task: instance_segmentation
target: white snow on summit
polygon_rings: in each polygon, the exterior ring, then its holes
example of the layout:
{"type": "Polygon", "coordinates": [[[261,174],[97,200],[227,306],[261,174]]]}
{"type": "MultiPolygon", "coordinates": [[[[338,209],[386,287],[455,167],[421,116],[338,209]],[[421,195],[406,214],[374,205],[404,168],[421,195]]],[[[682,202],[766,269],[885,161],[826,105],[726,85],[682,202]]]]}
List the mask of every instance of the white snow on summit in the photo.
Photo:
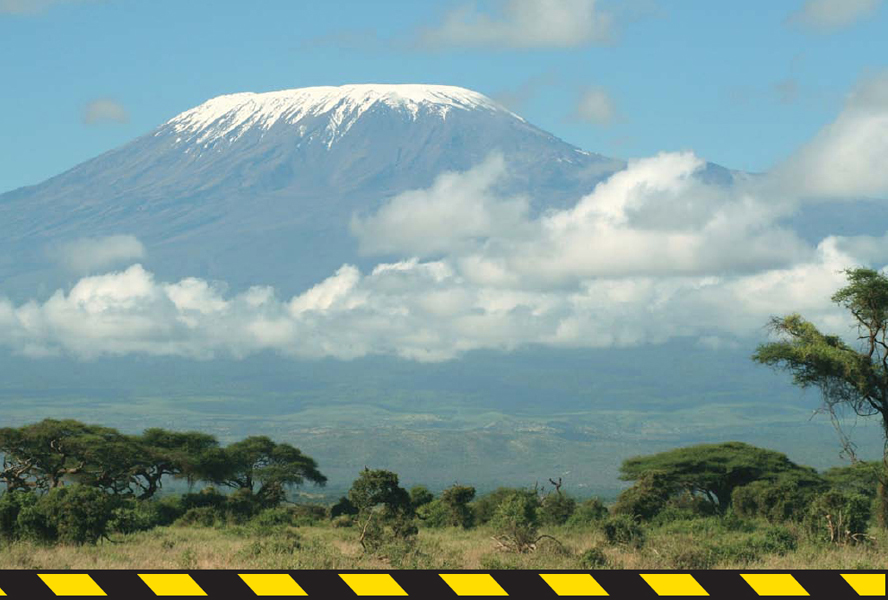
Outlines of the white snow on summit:
{"type": "Polygon", "coordinates": [[[207,145],[223,138],[232,143],[247,131],[255,127],[267,130],[279,122],[295,124],[307,117],[327,115],[329,120],[326,130],[328,144],[345,134],[361,115],[378,104],[407,111],[415,120],[422,108],[444,120],[451,110],[480,110],[503,113],[525,121],[484,95],[464,88],[452,86],[408,84],[400,85],[364,84],[358,85],[311,87],[263,93],[241,93],[219,96],[176,116],[167,123],[178,134],[177,143],[186,139],[192,143],[207,145]]]}

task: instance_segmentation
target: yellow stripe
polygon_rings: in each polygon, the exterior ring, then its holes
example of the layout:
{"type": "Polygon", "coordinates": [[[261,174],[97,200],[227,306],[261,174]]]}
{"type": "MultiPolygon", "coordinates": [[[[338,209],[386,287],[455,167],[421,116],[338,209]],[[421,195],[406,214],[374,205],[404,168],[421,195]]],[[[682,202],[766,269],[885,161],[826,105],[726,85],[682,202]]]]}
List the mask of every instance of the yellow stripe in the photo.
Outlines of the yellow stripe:
{"type": "Polygon", "coordinates": [[[883,574],[842,574],[842,576],[858,595],[863,596],[886,596],[886,576],[883,574]]]}
{"type": "Polygon", "coordinates": [[[660,596],[709,596],[708,592],[700,585],[692,575],[684,573],[678,574],[641,574],[641,576],[656,593],[660,596]]]}
{"type": "Polygon", "coordinates": [[[239,575],[257,596],[306,596],[307,594],[292,577],[284,573],[274,573],[270,574],[241,574],[239,575]]]}
{"type": "Polygon", "coordinates": [[[37,574],[41,579],[50,589],[56,596],[106,596],[106,594],[98,584],[87,574],[37,574]]]}
{"type": "Polygon", "coordinates": [[[0,596],[6,596],[6,594],[1,588],[0,591],[0,596]]]}
{"type": "Polygon", "coordinates": [[[492,576],[488,574],[468,574],[440,574],[440,576],[455,593],[460,596],[508,596],[504,589],[500,586],[492,576]]]}
{"type": "Polygon", "coordinates": [[[205,596],[206,594],[194,580],[188,574],[170,573],[164,573],[160,574],[139,574],[140,577],[157,596],[205,596]]]}
{"type": "Polygon", "coordinates": [[[407,594],[395,580],[388,574],[340,574],[340,576],[351,589],[359,596],[407,596],[407,594]]]}
{"type": "Polygon", "coordinates": [[[744,579],[753,589],[759,596],[809,596],[808,592],[804,589],[792,575],[787,573],[780,574],[740,574],[744,579]]]}
{"type": "Polygon", "coordinates": [[[553,574],[539,574],[553,590],[560,596],[608,596],[607,592],[598,583],[591,575],[587,574],[559,573],[553,574]]]}

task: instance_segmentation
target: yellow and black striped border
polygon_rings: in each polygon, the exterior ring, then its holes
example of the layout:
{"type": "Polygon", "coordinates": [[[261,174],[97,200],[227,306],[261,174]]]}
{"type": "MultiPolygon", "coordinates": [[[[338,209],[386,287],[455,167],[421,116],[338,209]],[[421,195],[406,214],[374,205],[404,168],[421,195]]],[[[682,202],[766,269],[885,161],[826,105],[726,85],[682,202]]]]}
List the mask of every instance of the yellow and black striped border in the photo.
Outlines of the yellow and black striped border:
{"type": "Polygon", "coordinates": [[[301,596],[336,599],[360,596],[430,598],[504,596],[523,598],[546,598],[590,596],[606,596],[631,599],[702,596],[731,599],[740,598],[807,596],[836,599],[886,595],[886,571],[852,572],[811,570],[786,572],[766,571],[593,571],[551,572],[529,571],[386,571],[195,571],[181,572],[159,571],[0,571],[0,596],[11,598],[53,598],[59,596],[138,598],[202,596],[225,598],[278,597],[301,596]]]}

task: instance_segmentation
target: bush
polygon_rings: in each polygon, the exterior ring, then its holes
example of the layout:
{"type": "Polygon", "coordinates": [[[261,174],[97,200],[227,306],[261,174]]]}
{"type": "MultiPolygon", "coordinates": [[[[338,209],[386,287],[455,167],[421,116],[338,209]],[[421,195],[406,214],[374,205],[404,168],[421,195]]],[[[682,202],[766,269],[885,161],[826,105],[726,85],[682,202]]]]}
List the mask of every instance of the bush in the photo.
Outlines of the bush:
{"type": "Polygon", "coordinates": [[[598,524],[609,516],[609,511],[600,498],[592,497],[578,504],[567,522],[568,526],[575,527],[579,527],[598,524]]]}
{"type": "Polygon", "coordinates": [[[432,528],[442,528],[451,525],[451,513],[449,508],[445,506],[440,498],[432,501],[419,507],[417,514],[422,524],[427,527],[432,528]]]}
{"type": "Polygon", "coordinates": [[[494,491],[484,495],[472,503],[472,509],[474,516],[475,524],[480,525],[489,523],[492,519],[502,501],[513,494],[522,491],[515,488],[500,487],[494,491]]]}
{"type": "Polygon", "coordinates": [[[714,568],[718,562],[718,553],[711,548],[705,546],[700,546],[693,543],[680,543],[675,546],[666,556],[669,568],[682,571],[693,570],[706,570],[714,568]]]}
{"type": "Polygon", "coordinates": [[[539,501],[534,493],[529,491],[516,491],[504,499],[497,508],[491,522],[499,540],[503,545],[518,552],[525,552],[531,549],[538,539],[538,521],[537,510],[539,506],[539,501]]]}
{"type": "Polygon", "coordinates": [[[448,524],[456,527],[469,528],[473,525],[474,519],[472,511],[469,507],[469,503],[474,499],[476,491],[474,487],[461,485],[456,484],[444,490],[441,495],[440,500],[441,504],[447,508],[448,514],[448,524]]]}
{"type": "Polygon", "coordinates": [[[611,517],[604,521],[602,528],[606,541],[610,544],[615,545],[626,545],[638,548],[644,545],[645,539],[645,535],[644,531],[635,518],[627,514],[619,514],[611,517]]]}
{"type": "Polygon", "coordinates": [[[761,480],[735,489],[732,494],[732,504],[734,512],[739,516],[749,518],[761,517],[773,523],[801,520],[805,515],[818,489],[800,485],[795,481],[788,478],[776,481],[761,480]]]}
{"type": "Polygon", "coordinates": [[[111,517],[108,524],[109,531],[125,534],[129,534],[152,529],[158,524],[158,512],[154,502],[130,500],[120,504],[112,510],[111,517]]]}
{"type": "Polygon", "coordinates": [[[354,526],[355,522],[355,517],[352,515],[340,515],[331,519],[331,526],[335,528],[345,528],[354,526]]]}
{"type": "Polygon", "coordinates": [[[672,486],[660,473],[649,473],[639,478],[634,485],[620,493],[614,506],[613,513],[619,515],[626,515],[639,520],[648,521],[665,508],[671,495],[672,486]]]}
{"type": "Polygon", "coordinates": [[[426,505],[434,500],[434,495],[429,491],[427,487],[421,485],[417,485],[410,489],[409,493],[412,506],[415,510],[422,506],[426,505]]]}
{"type": "Polygon", "coordinates": [[[260,535],[268,535],[285,530],[295,525],[296,517],[290,510],[280,507],[265,509],[259,513],[249,521],[250,528],[260,535]]]}
{"type": "Polygon", "coordinates": [[[74,544],[93,544],[106,535],[112,515],[112,499],[99,489],[80,485],[74,485],[54,489],[39,498],[32,504],[21,509],[17,517],[17,527],[22,537],[42,542],[58,542],[74,544]]]}
{"type": "Polygon", "coordinates": [[[556,526],[565,524],[573,514],[577,507],[577,501],[568,495],[558,492],[548,494],[542,501],[539,508],[539,518],[541,523],[545,525],[556,526]]]}
{"type": "Polygon", "coordinates": [[[599,546],[594,546],[583,552],[580,558],[580,567],[585,570],[600,569],[608,567],[609,561],[604,551],[599,546]]]}
{"type": "Polygon", "coordinates": [[[830,490],[813,499],[805,523],[806,528],[813,538],[820,541],[841,545],[858,542],[864,539],[871,513],[872,501],[862,494],[854,493],[845,493],[835,490],[830,490]]]}
{"type": "Polygon", "coordinates": [[[174,524],[178,526],[209,527],[213,527],[223,524],[227,521],[227,513],[222,509],[211,506],[201,506],[188,509],[174,524]]]}
{"type": "Polygon", "coordinates": [[[348,497],[342,496],[338,501],[338,502],[331,507],[330,514],[331,519],[334,519],[340,516],[347,515],[356,515],[359,511],[357,507],[350,501],[348,497]]]}
{"type": "Polygon", "coordinates": [[[37,500],[37,496],[30,492],[19,490],[7,492],[0,496],[0,538],[8,541],[12,541],[20,537],[20,531],[18,525],[18,519],[19,515],[23,509],[34,505],[37,500]]]}

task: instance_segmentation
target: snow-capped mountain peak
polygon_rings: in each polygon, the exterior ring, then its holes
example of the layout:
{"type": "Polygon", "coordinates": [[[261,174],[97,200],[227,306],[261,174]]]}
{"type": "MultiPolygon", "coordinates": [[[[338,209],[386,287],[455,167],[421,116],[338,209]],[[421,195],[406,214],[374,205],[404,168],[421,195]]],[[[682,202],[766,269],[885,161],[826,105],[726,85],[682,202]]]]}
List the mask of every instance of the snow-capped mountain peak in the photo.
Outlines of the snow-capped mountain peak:
{"type": "Polygon", "coordinates": [[[383,105],[391,109],[402,111],[415,120],[422,113],[444,119],[454,110],[473,111],[478,110],[505,114],[523,120],[486,96],[468,89],[453,86],[409,84],[396,85],[376,84],[311,87],[263,93],[241,93],[219,96],[176,116],[166,124],[176,132],[179,142],[210,144],[223,138],[232,143],[252,128],[267,130],[280,122],[296,126],[308,118],[326,116],[327,143],[344,135],[361,116],[376,106],[383,105]]]}

